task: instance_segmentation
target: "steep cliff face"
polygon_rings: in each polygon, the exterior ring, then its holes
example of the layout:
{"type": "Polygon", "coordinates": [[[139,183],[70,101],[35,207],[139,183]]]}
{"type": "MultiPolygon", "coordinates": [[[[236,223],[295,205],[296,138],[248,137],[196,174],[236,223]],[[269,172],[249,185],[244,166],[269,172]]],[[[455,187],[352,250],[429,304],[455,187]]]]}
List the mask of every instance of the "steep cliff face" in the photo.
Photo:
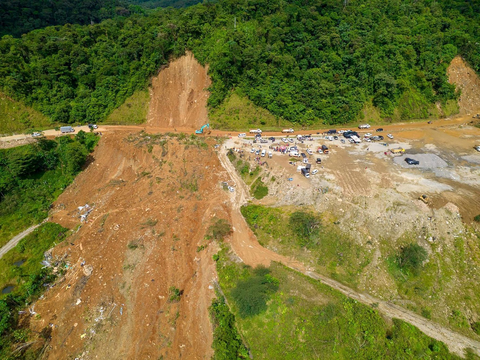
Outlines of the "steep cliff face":
{"type": "Polygon", "coordinates": [[[475,114],[480,111],[480,79],[473,69],[459,56],[456,56],[452,61],[447,70],[447,73],[449,77],[449,82],[455,84],[457,89],[461,91],[461,95],[459,101],[459,106],[460,114],[475,114]]]}
{"type": "Polygon", "coordinates": [[[203,67],[194,57],[192,53],[187,52],[187,54],[170,63],[168,67],[160,71],[159,75],[152,80],[150,108],[148,118],[148,126],[164,128],[170,127],[197,128],[208,122],[207,101],[210,93],[206,90],[210,85],[211,81],[207,73],[209,67],[203,67]]]}

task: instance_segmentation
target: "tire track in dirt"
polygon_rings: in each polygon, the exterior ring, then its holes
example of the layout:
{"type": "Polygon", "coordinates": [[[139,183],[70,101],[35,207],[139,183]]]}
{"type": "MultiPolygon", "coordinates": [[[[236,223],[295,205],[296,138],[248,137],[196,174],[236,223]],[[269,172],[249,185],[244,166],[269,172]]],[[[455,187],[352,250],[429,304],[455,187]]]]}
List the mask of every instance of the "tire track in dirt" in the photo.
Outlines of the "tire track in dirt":
{"type": "Polygon", "coordinates": [[[290,268],[325,284],[351,298],[369,306],[375,306],[377,310],[388,317],[402,320],[414,326],[427,335],[446,344],[451,352],[464,357],[466,349],[471,348],[475,354],[480,355],[480,342],[469,338],[436,323],[426,319],[421,316],[392,303],[378,299],[370,295],[358,292],[334,280],[314,272],[307,268],[302,263],[278,254],[261,246],[247,224],[240,211],[240,207],[246,202],[248,190],[227,157],[225,151],[219,151],[218,155],[221,163],[237,186],[234,198],[232,200],[232,212],[231,216],[234,230],[231,241],[232,250],[248,265],[254,267],[258,265],[269,266],[271,261],[276,261],[290,268]]]}

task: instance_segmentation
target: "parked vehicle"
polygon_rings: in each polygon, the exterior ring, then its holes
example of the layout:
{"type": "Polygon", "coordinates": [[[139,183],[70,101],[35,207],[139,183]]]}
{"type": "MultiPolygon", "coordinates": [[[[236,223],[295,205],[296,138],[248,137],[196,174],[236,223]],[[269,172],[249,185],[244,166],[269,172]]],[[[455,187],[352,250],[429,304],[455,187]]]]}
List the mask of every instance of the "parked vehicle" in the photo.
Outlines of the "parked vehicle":
{"type": "Polygon", "coordinates": [[[309,149],[306,150],[306,151],[308,155],[312,155],[314,153],[309,149]]]}
{"type": "Polygon", "coordinates": [[[345,131],[343,134],[344,137],[347,138],[351,138],[351,136],[357,136],[358,138],[358,133],[354,131],[345,131]]]}
{"type": "Polygon", "coordinates": [[[268,158],[272,158],[273,156],[273,154],[270,150],[268,153],[268,158]]]}
{"type": "Polygon", "coordinates": [[[263,157],[265,157],[266,153],[266,151],[264,150],[262,150],[261,155],[263,157]]]}
{"type": "Polygon", "coordinates": [[[359,125],[358,128],[361,129],[369,129],[370,127],[370,125],[368,124],[361,124],[363,125],[359,125]]]}
{"type": "Polygon", "coordinates": [[[61,134],[62,133],[68,133],[75,132],[75,129],[71,126],[62,126],[64,127],[60,127],[61,134]]]}
{"type": "Polygon", "coordinates": [[[365,137],[369,137],[373,135],[370,133],[367,133],[363,136],[365,137]]]}
{"type": "Polygon", "coordinates": [[[41,137],[44,135],[40,132],[34,132],[33,134],[32,132],[32,137],[41,137]]]}
{"type": "Polygon", "coordinates": [[[429,197],[426,195],[424,194],[420,196],[419,199],[420,200],[426,204],[428,205],[430,201],[429,197]]]}
{"type": "Polygon", "coordinates": [[[243,137],[246,137],[246,133],[241,133],[237,136],[241,138],[243,137]]]}
{"type": "Polygon", "coordinates": [[[328,130],[327,133],[328,134],[335,134],[338,132],[334,129],[330,129],[332,130],[328,130]]]}
{"type": "Polygon", "coordinates": [[[395,149],[391,149],[390,152],[395,155],[402,154],[405,152],[405,149],[401,148],[397,148],[395,149]]]}
{"type": "Polygon", "coordinates": [[[311,172],[311,175],[314,175],[318,173],[318,171],[319,170],[315,169],[311,172]]]}
{"type": "Polygon", "coordinates": [[[307,178],[309,178],[310,175],[308,170],[306,169],[308,168],[301,168],[301,171],[302,175],[303,175],[307,178]]]}
{"type": "Polygon", "coordinates": [[[260,129],[252,129],[248,132],[252,133],[261,134],[262,132],[262,130],[260,129]]]}
{"type": "Polygon", "coordinates": [[[391,139],[393,139],[394,138],[392,134],[388,134],[387,137],[391,139]]]}
{"type": "Polygon", "coordinates": [[[290,128],[291,129],[284,129],[283,128],[282,133],[294,133],[294,129],[290,128]]]}
{"type": "Polygon", "coordinates": [[[406,160],[407,164],[412,165],[419,165],[419,161],[411,158],[405,158],[405,162],[406,160]]]}
{"type": "Polygon", "coordinates": [[[298,152],[296,151],[290,151],[289,156],[292,157],[296,157],[300,156],[298,152]]]}
{"type": "Polygon", "coordinates": [[[338,136],[334,136],[334,140],[338,140],[338,136]]]}
{"type": "Polygon", "coordinates": [[[329,150],[327,146],[326,145],[322,145],[322,149],[323,153],[328,154],[329,152],[329,150]]]}
{"type": "Polygon", "coordinates": [[[255,152],[255,149],[253,147],[250,152],[253,153],[255,152]]]}
{"type": "Polygon", "coordinates": [[[301,153],[302,158],[306,158],[306,154],[305,153],[301,153]]]}
{"type": "Polygon", "coordinates": [[[345,140],[343,139],[340,140],[342,144],[345,144],[345,140]]]}
{"type": "Polygon", "coordinates": [[[95,124],[88,124],[88,127],[91,129],[96,129],[99,127],[95,124]]]}
{"type": "Polygon", "coordinates": [[[316,158],[316,162],[317,164],[321,164],[321,158],[316,158]]]}
{"type": "Polygon", "coordinates": [[[479,152],[480,152],[480,145],[476,146],[475,145],[474,149],[479,152]]]}
{"type": "Polygon", "coordinates": [[[382,132],[383,130],[383,128],[380,128],[376,129],[376,132],[382,132]]]}

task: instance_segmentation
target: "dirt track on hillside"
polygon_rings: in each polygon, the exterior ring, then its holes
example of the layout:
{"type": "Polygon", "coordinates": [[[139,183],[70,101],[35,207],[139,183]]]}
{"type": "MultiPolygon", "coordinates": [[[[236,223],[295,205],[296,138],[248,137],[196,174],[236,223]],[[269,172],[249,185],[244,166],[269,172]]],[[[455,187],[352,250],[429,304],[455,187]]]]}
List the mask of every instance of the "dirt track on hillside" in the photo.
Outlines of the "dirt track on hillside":
{"type": "Polygon", "coordinates": [[[240,212],[240,207],[247,202],[249,192],[233,166],[228,159],[225,151],[221,151],[219,155],[220,161],[236,185],[235,197],[232,201],[232,211],[231,218],[235,231],[232,237],[231,244],[233,251],[248,265],[254,267],[260,265],[269,266],[271,261],[277,261],[294,270],[298,271],[335,289],[347,296],[369,306],[376,306],[381,313],[391,318],[398,318],[417,327],[427,335],[445,343],[451,352],[464,356],[465,349],[470,348],[480,357],[480,342],[467,337],[426,319],[419,315],[389,302],[381,300],[367,294],[360,293],[336,281],[312,271],[297,261],[280,255],[261,246],[249,228],[240,212]]]}
{"type": "Polygon", "coordinates": [[[179,127],[183,127],[197,129],[208,122],[208,117],[207,102],[209,94],[207,90],[211,83],[208,74],[208,67],[202,67],[194,57],[191,52],[187,52],[187,54],[171,62],[167,67],[160,71],[159,75],[152,80],[152,86],[150,91],[151,99],[147,124],[150,126],[174,128],[179,127]]]}

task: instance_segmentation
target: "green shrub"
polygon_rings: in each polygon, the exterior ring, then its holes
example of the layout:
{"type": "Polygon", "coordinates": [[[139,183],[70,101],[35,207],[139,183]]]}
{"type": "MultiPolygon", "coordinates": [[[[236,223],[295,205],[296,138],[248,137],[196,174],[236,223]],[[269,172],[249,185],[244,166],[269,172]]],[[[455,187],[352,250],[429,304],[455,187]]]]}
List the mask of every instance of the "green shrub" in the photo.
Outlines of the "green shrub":
{"type": "Polygon", "coordinates": [[[423,263],[427,258],[427,251],[422,247],[417,244],[413,243],[402,248],[399,255],[398,254],[397,261],[399,266],[402,270],[406,270],[411,272],[414,274],[416,274],[421,270],[423,263]]]}
{"type": "Polygon", "coordinates": [[[218,240],[223,240],[224,238],[232,233],[232,228],[228,221],[224,219],[216,219],[214,223],[208,228],[207,232],[213,239],[218,240]]]}
{"type": "Polygon", "coordinates": [[[239,310],[240,317],[247,317],[257,315],[261,313],[267,309],[267,302],[271,294],[277,291],[279,285],[278,280],[270,275],[270,270],[263,267],[258,267],[253,272],[252,276],[244,280],[238,281],[237,286],[232,290],[231,294],[239,310]]]}
{"type": "Polygon", "coordinates": [[[229,308],[225,301],[224,297],[220,296],[218,299],[214,299],[209,310],[214,330],[213,331],[213,340],[212,347],[214,350],[213,360],[249,359],[248,351],[244,345],[236,327],[235,320],[235,316],[231,313],[229,308]]]}
{"type": "Polygon", "coordinates": [[[252,184],[251,189],[252,193],[255,198],[260,200],[261,199],[268,195],[268,188],[263,182],[260,177],[252,184]]]}
{"type": "Polygon", "coordinates": [[[171,303],[180,301],[181,296],[183,293],[183,291],[179,289],[174,286],[171,286],[169,289],[169,297],[168,299],[171,303]]]}
{"type": "Polygon", "coordinates": [[[319,218],[313,214],[301,211],[297,211],[292,213],[289,220],[290,225],[298,239],[301,246],[307,245],[310,241],[312,237],[318,236],[321,223],[319,218]]]}
{"type": "Polygon", "coordinates": [[[474,219],[475,222],[480,222],[480,214],[479,214],[475,216],[474,219]]]}

